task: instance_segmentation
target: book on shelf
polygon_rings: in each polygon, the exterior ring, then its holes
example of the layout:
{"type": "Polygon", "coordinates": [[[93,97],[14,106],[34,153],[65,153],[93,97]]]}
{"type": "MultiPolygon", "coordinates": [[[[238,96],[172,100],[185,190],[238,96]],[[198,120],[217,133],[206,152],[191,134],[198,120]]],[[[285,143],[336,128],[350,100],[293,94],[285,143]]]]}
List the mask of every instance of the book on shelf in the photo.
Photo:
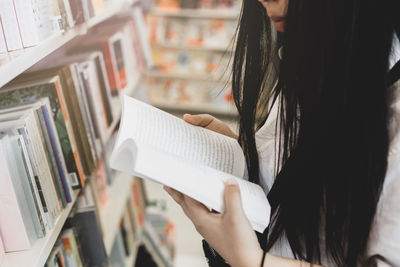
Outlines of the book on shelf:
{"type": "Polygon", "coordinates": [[[152,180],[175,189],[189,196],[220,213],[224,210],[223,194],[224,188],[224,182],[231,178],[237,181],[241,190],[242,202],[245,212],[253,228],[259,232],[263,232],[267,226],[270,214],[270,207],[263,189],[259,186],[243,179],[245,172],[245,161],[243,152],[236,140],[209,130],[191,125],[176,117],[130,97],[124,96],[121,123],[116,144],[111,159],[111,167],[143,178],[152,180]]]}
{"type": "Polygon", "coordinates": [[[40,79],[27,81],[21,76],[4,87],[0,94],[0,107],[5,108],[13,106],[17,104],[29,102],[33,100],[48,97],[50,102],[52,116],[55,123],[57,132],[60,139],[62,150],[69,175],[69,181],[73,189],[83,187],[85,183],[85,177],[79,153],[78,152],[74,134],[69,114],[61,85],[60,77],[56,76],[40,79]]]}
{"type": "Polygon", "coordinates": [[[21,193],[23,192],[24,197],[33,223],[36,235],[39,238],[44,237],[45,233],[46,235],[45,214],[43,208],[40,202],[40,197],[37,190],[37,186],[34,186],[35,180],[33,176],[33,173],[27,153],[24,141],[21,135],[9,137],[9,140],[12,153],[10,156],[13,161],[14,159],[15,165],[14,180],[18,187],[21,193]]]}
{"type": "Polygon", "coordinates": [[[61,244],[60,243],[56,243],[56,245],[52,250],[46,262],[45,267],[65,267],[67,263],[65,255],[65,252],[61,244]]]}
{"type": "MultiPolygon", "coordinates": [[[[7,52],[7,46],[5,40],[5,39],[2,22],[0,18],[0,56],[4,56],[7,52]]],[[[1,61],[0,64],[1,66],[1,61]]]]}
{"type": "Polygon", "coordinates": [[[5,113],[0,116],[0,133],[12,136],[18,135],[22,135],[27,146],[27,150],[35,173],[38,177],[37,188],[42,190],[44,199],[44,210],[48,210],[48,216],[47,218],[50,225],[56,220],[62,209],[63,205],[62,199],[63,195],[62,189],[56,185],[58,181],[50,169],[50,164],[47,157],[49,155],[46,151],[40,132],[40,127],[36,115],[33,110],[29,110],[16,113],[5,113]]]}
{"type": "Polygon", "coordinates": [[[0,166],[3,174],[0,177],[0,214],[7,214],[7,216],[0,216],[0,235],[3,241],[5,251],[8,252],[30,249],[34,241],[37,239],[32,218],[29,212],[29,208],[25,198],[24,193],[19,180],[15,171],[15,162],[9,158],[10,153],[12,153],[8,136],[0,136],[0,166]]]}
{"type": "Polygon", "coordinates": [[[84,121],[84,116],[82,113],[80,108],[73,108],[79,101],[77,92],[80,86],[76,69],[74,64],[72,64],[45,70],[39,72],[29,73],[20,77],[25,81],[34,80],[47,77],[56,76],[60,77],[60,88],[65,100],[66,108],[68,110],[68,114],[71,121],[71,128],[76,141],[78,153],[80,157],[85,175],[90,176],[95,167],[96,154],[94,146],[86,129],[84,121]]]}
{"type": "Polygon", "coordinates": [[[34,46],[38,44],[50,36],[55,32],[53,19],[54,11],[53,2],[50,0],[38,0],[34,1],[18,0],[13,0],[14,8],[16,14],[19,27],[14,29],[15,31],[19,30],[22,41],[24,47],[29,47],[34,46]]]}
{"type": "Polygon", "coordinates": [[[108,32],[104,32],[100,35],[93,34],[89,37],[84,40],[80,45],[79,50],[73,52],[76,53],[86,53],[92,51],[100,50],[103,54],[109,85],[110,91],[115,92],[126,88],[122,86],[126,81],[126,70],[124,69],[126,58],[126,52],[125,42],[122,41],[123,36],[121,35],[119,31],[113,30],[114,31],[109,30],[108,32]],[[121,83],[121,76],[123,80],[121,83]]]}
{"type": "Polygon", "coordinates": [[[69,228],[71,229],[66,229],[61,233],[61,237],[62,245],[63,245],[66,256],[66,258],[67,266],[72,267],[83,267],[83,266],[77,243],[73,229],[69,228]]]}
{"type": "Polygon", "coordinates": [[[42,105],[38,102],[36,106],[23,106],[1,110],[0,120],[10,120],[24,117],[29,118],[29,116],[35,120],[37,128],[38,135],[33,136],[33,132],[29,131],[33,138],[39,138],[42,144],[45,158],[42,159],[44,164],[48,164],[52,178],[56,187],[59,198],[63,207],[65,207],[67,202],[71,202],[71,197],[65,174],[63,169],[61,169],[63,165],[61,163],[58,167],[56,163],[59,154],[55,154],[52,146],[50,141],[49,132],[54,129],[47,127],[43,114],[42,105]]]}
{"type": "Polygon", "coordinates": [[[15,11],[14,5],[12,0],[2,0],[1,5],[0,14],[5,41],[7,45],[8,52],[18,50],[23,48],[22,40],[18,29],[19,25],[18,24],[17,17],[15,11]]]}

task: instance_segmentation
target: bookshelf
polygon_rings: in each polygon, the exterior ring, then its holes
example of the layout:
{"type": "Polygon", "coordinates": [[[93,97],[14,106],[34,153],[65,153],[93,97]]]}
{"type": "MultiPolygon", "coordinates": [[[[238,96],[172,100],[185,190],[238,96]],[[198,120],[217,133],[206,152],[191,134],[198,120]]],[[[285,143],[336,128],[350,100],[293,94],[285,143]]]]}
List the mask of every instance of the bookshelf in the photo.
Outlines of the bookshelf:
{"type": "Polygon", "coordinates": [[[172,9],[158,8],[154,8],[150,11],[150,15],[156,16],[171,17],[185,18],[208,19],[216,19],[233,20],[238,20],[240,13],[239,11],[234,11],[226,9],[217,10],[213,9],[172,9]]]}
{"type": "Polygon", "coordinates": [[[187,80],[192,81],[206,82],[219,83],[225,83],[229,82],[228,80],[224,80],[224,79],[220,77],[216,77],[215,75],[192,75],[188,74],[172,73],[164,73],[157,71],[148,71],[144,73],[145,76],[150,77],[156,78],[171,79],[187,80]]]}
{"type": "MultiPolygon", "coordinates": [[[[27,71],[36,70],[35,66],[40,70],[43,64],[45,68],[48,61],[52,61],[56,59],[60,50],[66,50],[67,47],[72,45],[74,40],[87,38],[87,34],[93,27],[98,27],[110,19],[115,17],[133,6],[138,6],[140,0],[114,0],[105,5],[103,11],[82,24],[75,26],[63,33],[54,35],[46,39],[36,46],[9,53],[7,61],[0,66],[0,90],[11,81],[27,71]]],[[[32,249],[15,252],[7,252],[0,263],[0,266],[5,267],[29,266],[38,267],[44,266],[50,256],[68,217],[76,211],[78,195],[85,190],[78,189],[71,192],[72,200],[62,211],[54,223],[54,227],[46,233],[45,237],[36,239],[31,248],[32,249]]],[[[108,188],[108,201],[98,212],[98,216],[101,229],[103,242],[108,256],[109,256],[128,202],[132,197],[131,187],[135,177],[131,175],[119,173],[115,178],[113,183],[108,188]]],[[[102,149],[111,138],[119,124],[122,110],[120,97],[116,96],[111,98],[111,108],[114,119],[108,127],[103,140],[102,149]]],[[[124,94],[133,95],[136,91],[142,81],[142,71],[138,69],[136,74],[129,78],[129,83],[124,90],[124,94]]],[[[136,260],[138,248],[140,244],[144,243],[144,236],[140,228],[137,234],[138,237],[134,244],[131,255],[125,258],[126,266],[133,267],[136,260]]],[[[156,258],[160,254],[157,247],[153,247],[151,252],[156,258]]],[[[86,179],[94,180],[93,175],[86,175],[86,179]]],[[[152,226],[149,225],[150,230],[152,226]]]]}
{"type": "Polygon", "coordinates": [[[152,44],[152,48],[159,49],[159,48],[166,49],[186,50],[195,51],[213,51],[227,53],[232,53],[233,49],[231,47],[227,47],[219,46],[221,47],[215,46],[198,46],[180,45],[176,45],[165,43],[155,43],[157,44],[152,44]]]}
{"type": "Polygon", "coordinates": [[[56,222],[54,227],[45,237],[38,240],[30,250],[8,253],[7,253],[4,261],[1,266],[4,267],[31,266],[44,266],[45,263],[57,239],[60,232],[76,201],[79,190],[74,191],[73,201],[64,209],[59,217],[56,222]]]}
{"type": "Polygon", "coordinates": [[[150,103],[153,105],[161,109],[162,109],[181,112],[193,112],[197,113],[206,112],[212,114],[224,116],[231,117],[237,116],[237,113],[233,106],[226,106],[220,105],[220,106],[213,104],[180,104],[178,105],[173,103],[159,102],[154,101],[150,103]]]}
{"type": "Polygon", "coordinates": [[[197,113],[206,113],[226,117],[236,117],[237,113],[232,102],[228,88],[231,83],[230,70],[232,57],[234,50],[232,42],[235,32],[237,21],[240,15],[238,8],[233,5],[213,9],[200,7],[195,9],[183,8],[173,8],[155,7],[150,10],[148,19],[150,30],[149,37],[153,54],[154,68],[144,73],[147,82],[150,99],[150,103],[158,108],[176,113],[192,112],[197,113]]]}
{"type": "Polygon", "coordinates": [[[81,25],[78,25],[64,33],[49,38],[40,44],[33,47],[24,49],[21,54],[17,55],[8,62],[1,66],[0,67],[0,73],[7,73],[7,75],[0,75],[0,88],[22,73],[24,72],[37,63],[48,56],[56,50],[71,41],[76,37],[83,35],[91,28],[112,17],[136,3],[140,0],[120,0],[112,2],[111,6],[106,6],[101,14],[97,15],[81,25]]]}

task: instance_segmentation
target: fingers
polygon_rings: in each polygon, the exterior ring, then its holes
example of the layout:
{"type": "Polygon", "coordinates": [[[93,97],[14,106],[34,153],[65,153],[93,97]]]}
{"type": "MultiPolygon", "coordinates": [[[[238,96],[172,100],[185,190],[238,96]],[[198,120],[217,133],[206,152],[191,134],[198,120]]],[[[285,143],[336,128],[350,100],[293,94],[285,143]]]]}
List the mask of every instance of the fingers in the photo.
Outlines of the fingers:
{"type": "Polygon", "coordinates": [[[219,214],[211,213],[207,207],[201,203],[175,190],[171,188],[164,186],[164,188],[171,196],[182,208],[184,212],[194,224],[198,229],[203,225],[208,223],[212,220],[222,216],[219,214]]]}
{"type": "Polygon", "coordinates": [[[225,210],[224,214],[227,216],[230,216],[234,217],[242,212],[243,212],[239,186],[237,182],[234,178],[230,178],[225,184],[224,198],[225,204],[225,210]]]}
{"type": "Polygon", "coordinates": [[[163,186],[164,190],[167,191],[168,194],[180,205],[182,205],[184,197],[185,196],[181,193],[169,187],[165,186],[163,186]]]}
{"type": "Polygon", "coordinates": [[[206,127],[210,125],[215,118],[212,116],[208,114],[204,114],[196,115],[185,114],[183,117],[184,121],[185,121],[193,125],[194,125],[206,128],[206,127]]]}

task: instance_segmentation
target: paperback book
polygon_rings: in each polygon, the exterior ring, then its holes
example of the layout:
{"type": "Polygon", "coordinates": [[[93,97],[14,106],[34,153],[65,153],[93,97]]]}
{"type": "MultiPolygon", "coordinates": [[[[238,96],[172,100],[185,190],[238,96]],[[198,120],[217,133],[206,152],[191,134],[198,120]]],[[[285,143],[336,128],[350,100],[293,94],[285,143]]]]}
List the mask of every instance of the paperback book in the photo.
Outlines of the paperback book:
{"type": "Polygon", "coordinates": [[[149,179],[173,188],[193,198],[218,212],[223,212],[224,208],[223,194],[224,190],[224,182],[231,178],[237,180],[241,192],[243,208],[254,230],[262,233],[268,225],[270,216],[270,207],[264,191],[260,186],[249,182],[243,179],[245,172],[245,159],[241,148],[236,140],[212,131],[196,126],[190,125],[170,114],[164,112],[130,97],[123,96],[123,110],[120,129],[111,159],[110,166],[114,169],[132,174],[145,179],[149,179]]]}

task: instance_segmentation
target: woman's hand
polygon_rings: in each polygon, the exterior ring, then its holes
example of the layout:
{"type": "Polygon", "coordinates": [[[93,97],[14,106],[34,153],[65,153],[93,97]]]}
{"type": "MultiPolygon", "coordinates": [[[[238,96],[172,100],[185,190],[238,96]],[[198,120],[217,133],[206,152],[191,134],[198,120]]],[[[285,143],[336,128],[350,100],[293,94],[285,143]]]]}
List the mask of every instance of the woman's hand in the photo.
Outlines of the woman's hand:
{"type": "Polygon", "coordinates": [[[208,114],[195,115],[185,114],[183,117],[184,121],[193,125],[199,126],[224,135],[237,139],[237,135],[229,128],[230,127],[218,119],[208,114]]]}
{"type": "Polygon", "coordinates": [[[263,252],[259,244],[255,233],[251,227],[249,222],[243,211],[239,187],[233,178],[226,183],[224,195],[225,207],[225,211],[221,214],[210,212],[204,205],[193,199],[173,189],[167,187],[163,187],[181,207],[185,213],[192,221],[196,229],[210,245],[214,249],[233,267],[258,267],[261,263],[263,252]]]}

